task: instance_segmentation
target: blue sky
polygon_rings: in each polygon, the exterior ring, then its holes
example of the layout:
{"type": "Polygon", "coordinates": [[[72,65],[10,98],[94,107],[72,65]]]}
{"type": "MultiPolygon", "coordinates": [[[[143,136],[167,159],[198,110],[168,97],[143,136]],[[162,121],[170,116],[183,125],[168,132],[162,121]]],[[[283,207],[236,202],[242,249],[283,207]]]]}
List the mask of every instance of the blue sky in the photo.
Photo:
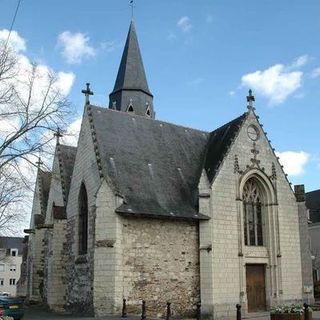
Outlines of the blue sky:
{"type": "MultiPolygon", "coordinates": [[[[320,110],[320,48],[319,44],[320,24],[320,2],[316,0],[301,1],[291,0],[273,1],[203,0],[135,0],[135,22],[150,89],[154,96],[154,104],[158,119],[200,129],[211,131],[246,111],[246,97],[249,86],[254,90],[256,110],[272,144],[278,152],[292,183],[297,184],[304,183],[307,191],[320,188],[320,172],[319,126],[320,110]]],[[[131,11],[127,0],[56,1],[22,0],[12,34],[12,44],[19,47],[20,54],[64,75],[62,83],[74,106],[76,117],[82,114],[84,98],[80,92],[89,81],[95,94],[91,99],[92,103],[104,106],[108,104],[108,94],[112,91],[130,21],[131,11]]],[[[1,0],[0,37],[6,37],[5,29],[9,29],[16,5],[17,0],[1,0]]]]}

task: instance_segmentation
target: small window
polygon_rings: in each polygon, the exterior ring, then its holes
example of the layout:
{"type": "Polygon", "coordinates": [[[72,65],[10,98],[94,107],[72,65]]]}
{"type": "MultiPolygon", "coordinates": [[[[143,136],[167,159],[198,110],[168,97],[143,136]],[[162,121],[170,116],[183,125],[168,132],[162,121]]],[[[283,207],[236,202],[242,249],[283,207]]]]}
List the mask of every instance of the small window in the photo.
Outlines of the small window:
{"type": "Polygon", "coordinates": [[[83,182],[80,189],[79,198],[79,223],[78,227],[79,243],[78,242],[79,248],[79,253],[80,255],[85,254],[87,253],[88,239],[88,200],[86,188],[83,182]]]}
{"type": "Polygon", "coordinates": [[[17,250],[16,249],[12,249],[11,252],[11,256],[17,256],[17,250]]]}
{"type": "Polygon", "coordinates": [[[9,284],[11,285],[15,285],[16,283],[16,279],[12,278],[9,280],[9,284]]]}
{"type": "Polygon", "coordinates": [[[4,286],[4,279],[2,278],[0,278],[0,286],[4,286]]]}
{"type": "Polygon", "coordinates": [[[149,106],[147,106],[146,113],[147,116],[151,117],[151,112],[149,106]]]}
{"type": "Polygon", "coordinates": [[[5,265],[4,264],[0,264],[0,272],[4,272],[5,270],[5,265]]]}
{"type": "Polygon", "coordinates": [[[128,108],[128,112],[134,112],[133,106],[131,104],[128,108]]]}
{"type": "Polygon", "coordinates": [[[11,265],[10,267],[10,271],[11,271],[15,272],[16,270],[16,265],[11,265]]]}

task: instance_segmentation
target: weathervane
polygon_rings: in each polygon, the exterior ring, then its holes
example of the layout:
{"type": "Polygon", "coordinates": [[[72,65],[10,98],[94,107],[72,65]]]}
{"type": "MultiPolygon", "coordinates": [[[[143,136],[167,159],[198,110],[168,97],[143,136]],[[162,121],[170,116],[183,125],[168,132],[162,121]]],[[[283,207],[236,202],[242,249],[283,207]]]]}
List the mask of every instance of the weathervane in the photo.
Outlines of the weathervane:
{"type": "Polygon", "coordinates": [[[94,94],[90,89],[90,83],[86,83],[86,89],[85,89],[81,91],[85,96],[85,104],[90,104],[89,97],[89,96],[94,94]]]}
{"type": "Polygon", "coordinates": [[[134,0],[130,0],[130,4],[129,4],[131,7],[131,19],[133,19],[134,15],[134,11],[135,5],[134,4],[134,0]]]}

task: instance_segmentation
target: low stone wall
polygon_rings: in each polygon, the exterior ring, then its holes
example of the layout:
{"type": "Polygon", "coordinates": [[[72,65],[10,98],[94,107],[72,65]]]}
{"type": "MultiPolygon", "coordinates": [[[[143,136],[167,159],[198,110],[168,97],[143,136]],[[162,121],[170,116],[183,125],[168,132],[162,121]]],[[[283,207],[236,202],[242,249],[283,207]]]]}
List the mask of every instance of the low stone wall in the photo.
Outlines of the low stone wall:
{"type": "Polygon", "coordinates": [[[172,302],[172,308],[173,314],[180,315],[189,315],[195,313],[193,308],[199,300],[200,293],[199,256],[198,223],[194,222],[176,221],[171,221],[151,219],[123,219],[122,236],[123,260],[123,294],[127,301],[127,307],[128,313],[141,313],[141,300],[146,300],[149,315],[164,315],[167,301],[172,302]]]}

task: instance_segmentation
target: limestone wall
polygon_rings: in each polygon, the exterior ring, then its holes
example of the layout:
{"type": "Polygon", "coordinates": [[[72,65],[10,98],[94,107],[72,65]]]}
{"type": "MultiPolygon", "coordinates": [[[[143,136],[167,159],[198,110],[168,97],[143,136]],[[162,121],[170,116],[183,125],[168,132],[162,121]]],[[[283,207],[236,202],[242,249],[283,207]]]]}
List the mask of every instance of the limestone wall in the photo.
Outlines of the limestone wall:
{"type": "Polygon", "coordinates": [[[123,293],[128,301],[128,310],[139,314],[141,307],[141,300],[146,300],[150,314],[164,315],[167,300],[172,303],[172,308],[176,315],[185,315],[192,314],[194,306],[199,300],[199,287],[200,283],[199,270],[199,254],[198,231],[197,222],[192,222],[174,221],[150,219],[123,219],[123,231],[122,242],[124,255],[123,256],[123,293]]]}
{"type": "Polygon", "coordinates": [[[53,163],[52,171],[52,175],[48,200],[48,203],[46,212],[45,223],[48,224],[53,223],[52,211],[53,203],[57,206],[65,206],[62,191],[61,178],[59,166],[59,159],[57,153],[57,148],[56,151],[53,163]]]}
{"type": "Polygon", "coordinates": [[[310,238],[308,230],[308,222],[307,211],[304,200],[303,202],[298,202],[299,214],[300,239],[301,255],[302,270],[303,292],[303,299],[309,304],[314,304],[313,289],[313,285],[312,264],[310,242],[310,238]]]}
{"type": "Polygon", "coordinates": [[[130,218],[122,217],[115,213],[115,208],[120,205],[121,199],[114,196],[108,185],[104,182],[99,190],[97,198],[96,221],[95,261],[94,272],[94,300],[95,316],[101,316],[112,313],[121,314],[122,299],[126,297],[128,313],[137,314],[141,312],[141,301],[146,300],[148,315],[163,315],[167,301],[171,302],[173,311],[177,315],[185,315],[193,312],[193,308],[198,301],[200,295],[198,222],[191,222],[153,219],[140,217],[130,218]]]}
{"type": "Polygon", "coordinates": [[[65,268],[66,258],[64,248],[65,243],[66,239],[66,220],[56,220],[55,219],[51,237],[50,255],[47,257],[48,261],[48,280],[47,278],[48,287],[46,288],[47,292],[47,303],[50,308],[55,311],[64,311],[64,307],[66,303],[66,273],[65,268]]]}
{"type": "Polygon", "coordinates": [[[270,146],[254,115],[250,114],[220,167],[213,183],[210,198],[200,199],[200,211],[211,216],[211,221],[200,223],[200,247],[212,244],[212,252],[201,251],[201,278],[201,299],[204,304],[205,313],[213,314],[215,318],[234,317],[236,303],[241,303],[245,312],[247,305],[245,264],[255,263],[264,264],[266,269],[266,298],[267,306],[283,301],[302,300],[302,290],[299,230],[298,210],[294,195],[270,146]],[[268,206],[264,211],[264,229],[265,247],[250,247],[244,245],[242,204],[239,187],[244,180],[249,177],[251,172],[257,174],[269,185],[270,189],[275,189],[276,198],[269,201],[268,206]],[[260,130],[260,137],[256,142],[255,148],[247,133],[247,129],[250,124],[255,124],[260,130]],[[253,148],[258,150],[257,156],[258,164],[250,160],[254,158],[253,148]],[[212,293],[208,286],[208,282],[212,284],[212,293]]]}
{"type": "Polygon", "coordinates": [[[101,184],[92,139],[89,122],[87,116],[83,120],[79,140],[75,162],[69,195],[67,209],[67,214],[68,220],[66,234],[66,252],[68,259],[66,267],[67,279],[67,308],[78,312],[93,313],[93,263],[95,231],[94,229],[95,213],[95,198],[97,190],[101,184]],[[79,256],[78,252],[78,218],[79,214],[78,207],[78,199],[80,188],[82,182],[84,182],[88,193],[88,209],[89,213],[88,226],[88,254],[79,256]]]}
{"type": "Polygon", "coordinates": [[[44,241],[45,229],[35,229],[35,233],[32,235],[31,244],[30,249],[31,247],[31,254],[29,262],[30,266],[30,289],[29,296],[30,300],[42,301],[43,295],[43,290],[44,282],[43,284],[44,270],[44,241]]]}

